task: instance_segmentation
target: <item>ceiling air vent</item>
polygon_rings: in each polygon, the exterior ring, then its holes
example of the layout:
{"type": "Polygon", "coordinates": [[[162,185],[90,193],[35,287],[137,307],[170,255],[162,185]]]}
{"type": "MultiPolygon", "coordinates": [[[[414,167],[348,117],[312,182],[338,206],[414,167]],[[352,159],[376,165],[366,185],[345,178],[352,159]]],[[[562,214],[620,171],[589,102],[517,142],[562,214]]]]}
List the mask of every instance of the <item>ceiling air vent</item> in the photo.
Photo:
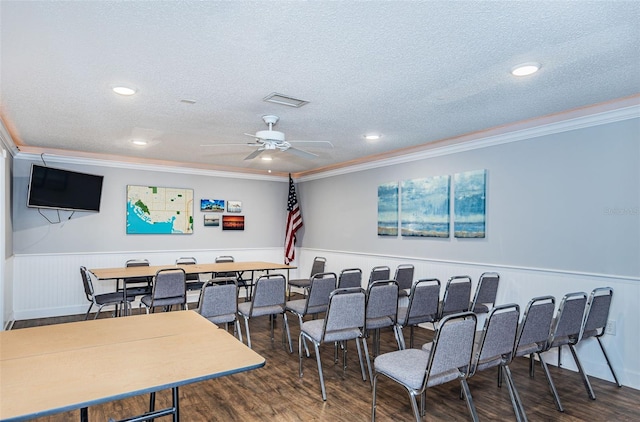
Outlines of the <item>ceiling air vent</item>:
{"type": "Polygon", "coordinates": [[[263,98],[264,101],[298,108],[303,106],[309,102],[307,101],[301,100],[274,92],[263,98]]]}

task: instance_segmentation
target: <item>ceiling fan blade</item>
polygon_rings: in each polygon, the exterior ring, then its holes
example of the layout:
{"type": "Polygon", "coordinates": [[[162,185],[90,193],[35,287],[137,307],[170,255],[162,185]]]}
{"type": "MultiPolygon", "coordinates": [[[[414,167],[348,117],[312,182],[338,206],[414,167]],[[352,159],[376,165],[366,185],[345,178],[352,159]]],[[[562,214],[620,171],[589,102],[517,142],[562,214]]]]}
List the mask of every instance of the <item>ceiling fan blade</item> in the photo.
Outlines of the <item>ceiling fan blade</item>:
{"type": "Polygon", "coordinates": [[[246,142],[244,143],[233,143],[213,144],[202,144],[199,146],[204,147],[219,147],[234,146],[238,145],[256,147],[254,146],[259,146],[262,144],[246,142]]]}
{"type": "Polygon", "coordinates": [[[287,141],[290,143],[304,143],[312,147],[319,147],[334,148],[333,144],[329,141],[317,141],[297,140],[287,141]]]}
{"type": "Polygon", "coordinates": [[[245,135],[251,137],[255,139],[261,139],[255,135],[257,134],[246,133],[242,133],[245,135]]]}
{"type": "Polygon", "coordinates": [[[254,151],[246,157],[245,156],[244,160],[251,160],[255,158],[261,154],[264,150],[264,148],[259,148],[254,151]]]}
{"type": "Polygon", "coordinates": [[[319,156],[316,154],[301,150],[293,147],[290,147],[283,151],[287,152],[302,158],[309,159],[313,159],[319,156]]]}

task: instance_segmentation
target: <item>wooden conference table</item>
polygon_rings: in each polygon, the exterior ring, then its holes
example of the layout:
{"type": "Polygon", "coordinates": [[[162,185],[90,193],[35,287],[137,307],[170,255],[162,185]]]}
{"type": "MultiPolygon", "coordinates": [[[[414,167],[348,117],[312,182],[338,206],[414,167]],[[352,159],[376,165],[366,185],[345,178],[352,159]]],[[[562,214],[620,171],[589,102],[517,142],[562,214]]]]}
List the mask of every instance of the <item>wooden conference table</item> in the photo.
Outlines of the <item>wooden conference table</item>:
{"type": "MultiPolygon", "coordinates": [[[[173,389],[173,407],[156,411],[160,415],[173,414],[174,421],[179,421],[178,386],[263,367],[266,360],[225,331],[193,311],[177,311],[133,316],[126,318],[110,318],[22,329],[0,332],[0,421],[19,421],[79,409],[81,420],[88,420],[88,406],[169,388],[173,389]]],[[[145,415],[135,420],[147,420],[152,416],[145,415]]]]}
{"type": "Polygon", "coordinates": [[[158,270],[172,268],[182,268],[188,274],[217,273],[226,273],[233,272],[237,273],[240,280],[244,280],[243,275],[246,271],[251,273],[250,280],[253,280],[255,270],[268,272],[274,270],[287,270],[287,281],[289,278],[289,270],[298,268],[294,266],[272,262],[254,261],[241,262],[230,262],[178,265],[141,266],[129,267],[105,268],[92,269],[88,270],[99,280],[135,278],[138,277],[151,277],[156,275],[158,270]]]}

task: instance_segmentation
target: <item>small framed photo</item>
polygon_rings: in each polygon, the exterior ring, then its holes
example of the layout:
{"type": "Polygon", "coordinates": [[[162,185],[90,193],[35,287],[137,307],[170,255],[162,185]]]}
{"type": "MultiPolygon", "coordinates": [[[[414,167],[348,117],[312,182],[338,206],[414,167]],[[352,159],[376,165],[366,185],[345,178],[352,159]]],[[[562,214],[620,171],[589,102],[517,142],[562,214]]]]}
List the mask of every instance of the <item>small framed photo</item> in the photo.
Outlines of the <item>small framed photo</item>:
{"type": "Polygon", "coordinates": [[[220,225],[220,217],[217,215],[204,215],[204,226],[207,227],[219,227],[220,225]]]}
{"type": "Polygon", "coordinates": [[[241,213],[242,211],[242,202],[240,201],[236,201],[228,200],[227,203],[227,212],[232,213],[241,213]]]}
{"type": "Polygon", "coordinates": [[[200,210],[203,212],[223,212],[225,208],[225,201],[217,199],[200,199],[200,210]]]}
{"type": "Polygon", "coordinates": [[[222,230],[244,230],[245,222],[244,216],[240,215],[222,215],[222,230]]]}

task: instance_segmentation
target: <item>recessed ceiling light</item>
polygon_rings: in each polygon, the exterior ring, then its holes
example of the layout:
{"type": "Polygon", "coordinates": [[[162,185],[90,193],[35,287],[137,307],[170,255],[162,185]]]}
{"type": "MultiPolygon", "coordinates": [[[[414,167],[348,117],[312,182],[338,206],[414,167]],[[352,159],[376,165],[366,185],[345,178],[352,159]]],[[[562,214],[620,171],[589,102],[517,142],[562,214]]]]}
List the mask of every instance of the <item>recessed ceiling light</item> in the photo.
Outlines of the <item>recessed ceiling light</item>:
{"type": "Polygon", "coordinates": [[[149,143],[145,140],[141,139],[133,139],[132,138],[131,143],[138,146],[145,146],[149,143]]]}
{"type": "Polygon", "coordinates": [[[261,158],[263,159],[261,160],[268,161],[272,161],[272,157],[266,156],[265,156],[261,158]]]}
{"type": "Polygon", "coordinates": [[[511,73],[515,76],[527,76],[532,74],[536,72],[540,69],[541,65],[538,63],[531,62],[527,63],[520,64],[511,69],[511,73]]]}
{"type": "Polygon", "coordinates": [[[136,89],[128,87],[122,86],[116,86],[111,89],[116,93],[120,95],[127,96],[129,96],[134,95],[137,91],[136,89]]]}
{"type": "Polygon", "coordinates": [[[381,135],[377,134],[368,134],[363,136],[366,138],[364,139],[369,140],[376,140],[380,139],[381,135]]]}

